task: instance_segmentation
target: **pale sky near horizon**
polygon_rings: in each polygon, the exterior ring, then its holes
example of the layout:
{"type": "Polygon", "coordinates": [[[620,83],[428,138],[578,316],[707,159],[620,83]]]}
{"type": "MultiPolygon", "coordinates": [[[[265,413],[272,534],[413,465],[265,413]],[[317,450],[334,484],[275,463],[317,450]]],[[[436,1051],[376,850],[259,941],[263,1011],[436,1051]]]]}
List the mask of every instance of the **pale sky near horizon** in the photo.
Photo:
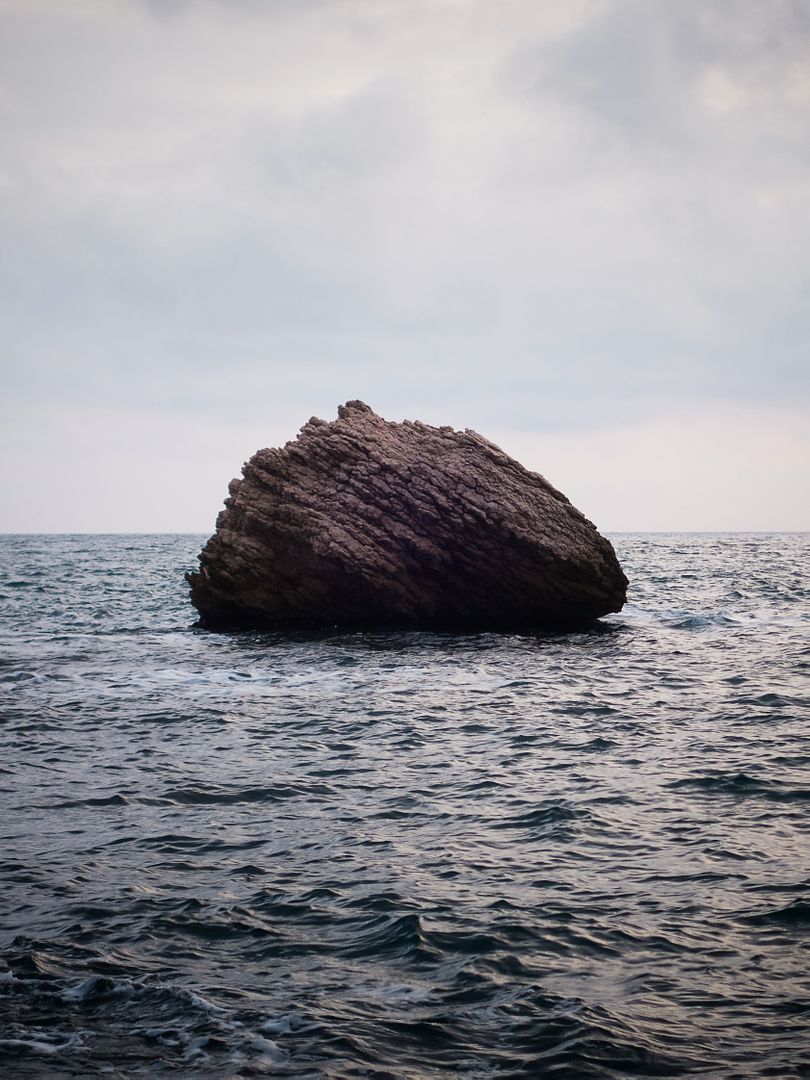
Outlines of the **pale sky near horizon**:
{"type": "Polygon", "coordinates": [[[284,443],[312,414],[331,419],[342,401],[360,397],[386,417],[475,428],[557,485],[603,530],[797,530],[810,528],[807,352],[810,324],[810,2],[790,0],[0,0],[0,312],[2,316],[0,531],[211,531],[230,479],[258,447],[284,443]]]}

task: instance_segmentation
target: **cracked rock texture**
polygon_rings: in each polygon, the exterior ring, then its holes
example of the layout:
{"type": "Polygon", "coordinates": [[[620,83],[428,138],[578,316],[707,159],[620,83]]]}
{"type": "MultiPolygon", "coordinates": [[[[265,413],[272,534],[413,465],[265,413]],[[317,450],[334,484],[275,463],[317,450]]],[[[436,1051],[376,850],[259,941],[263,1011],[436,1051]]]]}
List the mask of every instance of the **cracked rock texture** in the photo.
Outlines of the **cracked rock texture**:
{"type": "Polygon", "coordinates": [[[187,575],[193,602],[205,627],[251,626],[284,629],[331,626],[456,629],[497,629],[584,625],[606,613],[619,611],[625,601],[627,582],[611,545],[578,510],[540,475],[530,472],[476,432],[433,427],[418,422],[388,423],[360,401],[340,406],[336,421],[309,420],[296,439],[280,449],[260,449],[243,468],[243,479],[234,479],[213,535],[200,554],[200,571],[187,575]]]}

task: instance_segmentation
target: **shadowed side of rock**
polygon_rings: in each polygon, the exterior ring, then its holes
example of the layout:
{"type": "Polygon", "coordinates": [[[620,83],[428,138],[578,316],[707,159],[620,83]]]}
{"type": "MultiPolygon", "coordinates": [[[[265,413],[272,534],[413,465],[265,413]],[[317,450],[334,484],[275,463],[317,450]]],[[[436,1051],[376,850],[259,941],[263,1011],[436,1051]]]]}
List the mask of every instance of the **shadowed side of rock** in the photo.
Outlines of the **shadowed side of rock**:
{"type": "Polygon", "coordinates": [[[243,468],[243,479],[233,480],[214,535],[200,554],[200,572],[188,575],[192,601],[208,627],[251,626],[283,629],[324,627],[488,629],[583,625],[624,605],[627,583],[611,545],[561,493],[475,432],[432,427],[418,422],[388,423],[360,401],[340,406],[337,421],[309,420],[296,439],[280,449],[260,449],[243,468]]]}

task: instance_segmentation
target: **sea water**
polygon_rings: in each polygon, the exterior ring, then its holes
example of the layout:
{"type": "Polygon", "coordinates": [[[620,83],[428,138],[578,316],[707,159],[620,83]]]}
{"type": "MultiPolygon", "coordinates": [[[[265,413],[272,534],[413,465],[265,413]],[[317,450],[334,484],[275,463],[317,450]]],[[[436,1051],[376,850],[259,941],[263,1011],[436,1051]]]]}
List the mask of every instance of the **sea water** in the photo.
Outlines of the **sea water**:
{"type": "Polygon", "coordinates": [[[808,535],[638,535],[612,536],[631,585],[627,608],[587,632],[458,635],[413,633],[212,633],[196,628],[182,573],[193,567],[204,536],[0,536],[0,1074],[10,1077],[252,1076],[433,1078],[810,1077],[810,728],[807,709],[808,535]]]}

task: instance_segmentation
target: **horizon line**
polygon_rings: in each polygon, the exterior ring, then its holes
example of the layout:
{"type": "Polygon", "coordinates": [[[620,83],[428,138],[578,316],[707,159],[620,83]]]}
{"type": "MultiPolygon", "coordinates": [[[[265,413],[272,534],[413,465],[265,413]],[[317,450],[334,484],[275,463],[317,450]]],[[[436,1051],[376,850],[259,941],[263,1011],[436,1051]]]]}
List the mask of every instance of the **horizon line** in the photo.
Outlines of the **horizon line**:
{"type": "MultiPolygon", "coordinates": [[[[765,529],[759,528],[741,529],[615,529],[604,528],[597,531],[607,534],[618,535],[795,535],[810,535],[810,528],[787,528],[765,529]]],[[[144,530],[140,531],[124,530],[81,530],[75,531],[65,530],[27,531],[13,530],[0,530],[0,536],[16,537],[31,536],[182,536],[213,536],[216,532],[193,530],[144,530]]]]}

